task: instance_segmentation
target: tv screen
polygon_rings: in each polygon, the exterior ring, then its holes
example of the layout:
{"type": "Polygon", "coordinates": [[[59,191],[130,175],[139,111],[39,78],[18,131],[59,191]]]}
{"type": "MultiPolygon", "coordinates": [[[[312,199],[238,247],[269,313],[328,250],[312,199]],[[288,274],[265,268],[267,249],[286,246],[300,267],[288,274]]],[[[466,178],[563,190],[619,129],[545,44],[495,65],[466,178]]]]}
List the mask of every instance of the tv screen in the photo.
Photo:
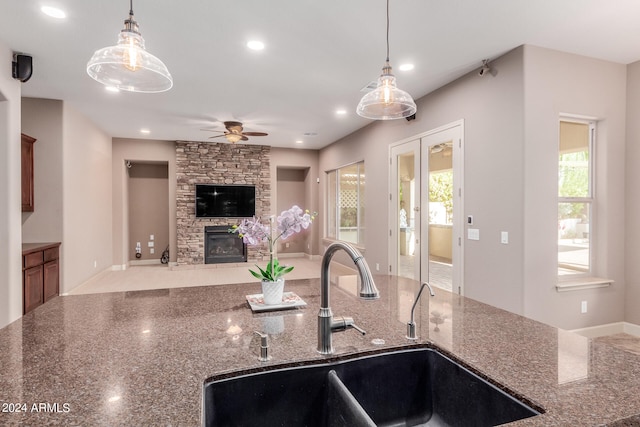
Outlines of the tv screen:
{"type": "Polygon", "coordinates": [[[196,184],[196,217],[251,217],[255,215],[255,186],[245,185],[226,185],[204,184],[196,184]]]}

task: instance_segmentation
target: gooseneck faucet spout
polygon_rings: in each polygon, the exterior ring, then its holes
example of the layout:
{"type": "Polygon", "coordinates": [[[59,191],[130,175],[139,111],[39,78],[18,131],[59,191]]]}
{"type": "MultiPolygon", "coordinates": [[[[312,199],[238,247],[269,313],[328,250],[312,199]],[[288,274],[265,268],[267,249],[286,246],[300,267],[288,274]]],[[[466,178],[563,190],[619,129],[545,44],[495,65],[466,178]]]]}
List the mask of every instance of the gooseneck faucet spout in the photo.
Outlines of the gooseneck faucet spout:
{"type": "Polygon", "coordinates": [[[414,315],[415,308],[419,300],[425,286],[429,289],[430,296],[436,296],[431,286],[428,282],[424,282],[421,286],[416,298],[412,306],[410,317],[410,321],[407,324],[407,334],[406,338],[412,340],[417,340],[418,338],[416,334],[416,327],[414,315]]]}
{"type": "Polygon", "coordinates": [[[328,247],[323,255],[321,267],[321,305],[318,317],[318,344],[317,351],[322,354],[332,354],[334,350],[332,344],[332,333],[352,328],[363,334],[367,333],[356,325],[351,317],[336,317],[335,320],[330,307],[330,284],[329,269],[331,259],[336,252],[341,249],[345,251],[353,261],[357,268],[360,278],[360,287],[359,294],[360,298],[370,300],[379,298],[379,292],[375,284],[371,273],[366,261],[360,252],[352,246],[343,242],[335,242],[328,247]]]}

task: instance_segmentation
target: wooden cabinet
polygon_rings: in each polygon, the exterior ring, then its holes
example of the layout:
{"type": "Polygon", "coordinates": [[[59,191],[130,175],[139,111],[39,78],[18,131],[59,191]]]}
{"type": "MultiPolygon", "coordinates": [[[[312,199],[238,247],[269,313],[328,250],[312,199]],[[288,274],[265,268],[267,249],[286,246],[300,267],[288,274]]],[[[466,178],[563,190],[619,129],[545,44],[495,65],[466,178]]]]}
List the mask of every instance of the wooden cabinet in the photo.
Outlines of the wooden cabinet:
{"type": "Polygon", "coordinates": [[[37,140],[25,134],[21,134],[21,170],[22,174],[21,178],[22,198],[22,212],[33,212],[34,210],[34,144],[37,140]]]}
{"type": "Polygon", "coordinates": [[[59,242],[53,243],[33,243],[23,244],[23,314],[25,314],[59,294],[59,242]]]}

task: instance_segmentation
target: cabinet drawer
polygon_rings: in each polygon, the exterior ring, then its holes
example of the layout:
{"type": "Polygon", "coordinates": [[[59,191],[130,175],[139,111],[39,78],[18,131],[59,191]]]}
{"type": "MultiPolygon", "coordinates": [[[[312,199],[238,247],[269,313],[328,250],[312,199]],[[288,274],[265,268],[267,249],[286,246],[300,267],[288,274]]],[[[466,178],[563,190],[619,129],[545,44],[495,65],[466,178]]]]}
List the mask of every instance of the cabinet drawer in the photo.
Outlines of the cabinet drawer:
{"type": "Polygon", "coordinates": [[[40,252],[36,252],[28,254],[24,256],[24,267],[25,269],[42,264],[43,262],[43,253],[41,250],[40,252]]]}
{"type": "Polygon", "coordinates": [[[57,247],[53,248],[45,249],[44,254],[44,262],[55,260],[59,258],[58,249],[57,247]]]}

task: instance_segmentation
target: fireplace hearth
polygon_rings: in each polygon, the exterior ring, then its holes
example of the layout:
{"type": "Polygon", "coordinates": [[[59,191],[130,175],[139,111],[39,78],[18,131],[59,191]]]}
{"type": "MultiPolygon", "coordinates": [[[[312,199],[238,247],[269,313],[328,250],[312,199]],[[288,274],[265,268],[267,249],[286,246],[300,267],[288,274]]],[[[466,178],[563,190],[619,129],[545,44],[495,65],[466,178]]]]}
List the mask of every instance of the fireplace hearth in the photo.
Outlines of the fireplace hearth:
{"type": "Polygon", "coordinates": [[[247,262],[247,247],[237,235],[227,232],[232,226],[206,226],[204,232],[205,251],[204,258],[205,264],[228,263],[247,262]]]}

